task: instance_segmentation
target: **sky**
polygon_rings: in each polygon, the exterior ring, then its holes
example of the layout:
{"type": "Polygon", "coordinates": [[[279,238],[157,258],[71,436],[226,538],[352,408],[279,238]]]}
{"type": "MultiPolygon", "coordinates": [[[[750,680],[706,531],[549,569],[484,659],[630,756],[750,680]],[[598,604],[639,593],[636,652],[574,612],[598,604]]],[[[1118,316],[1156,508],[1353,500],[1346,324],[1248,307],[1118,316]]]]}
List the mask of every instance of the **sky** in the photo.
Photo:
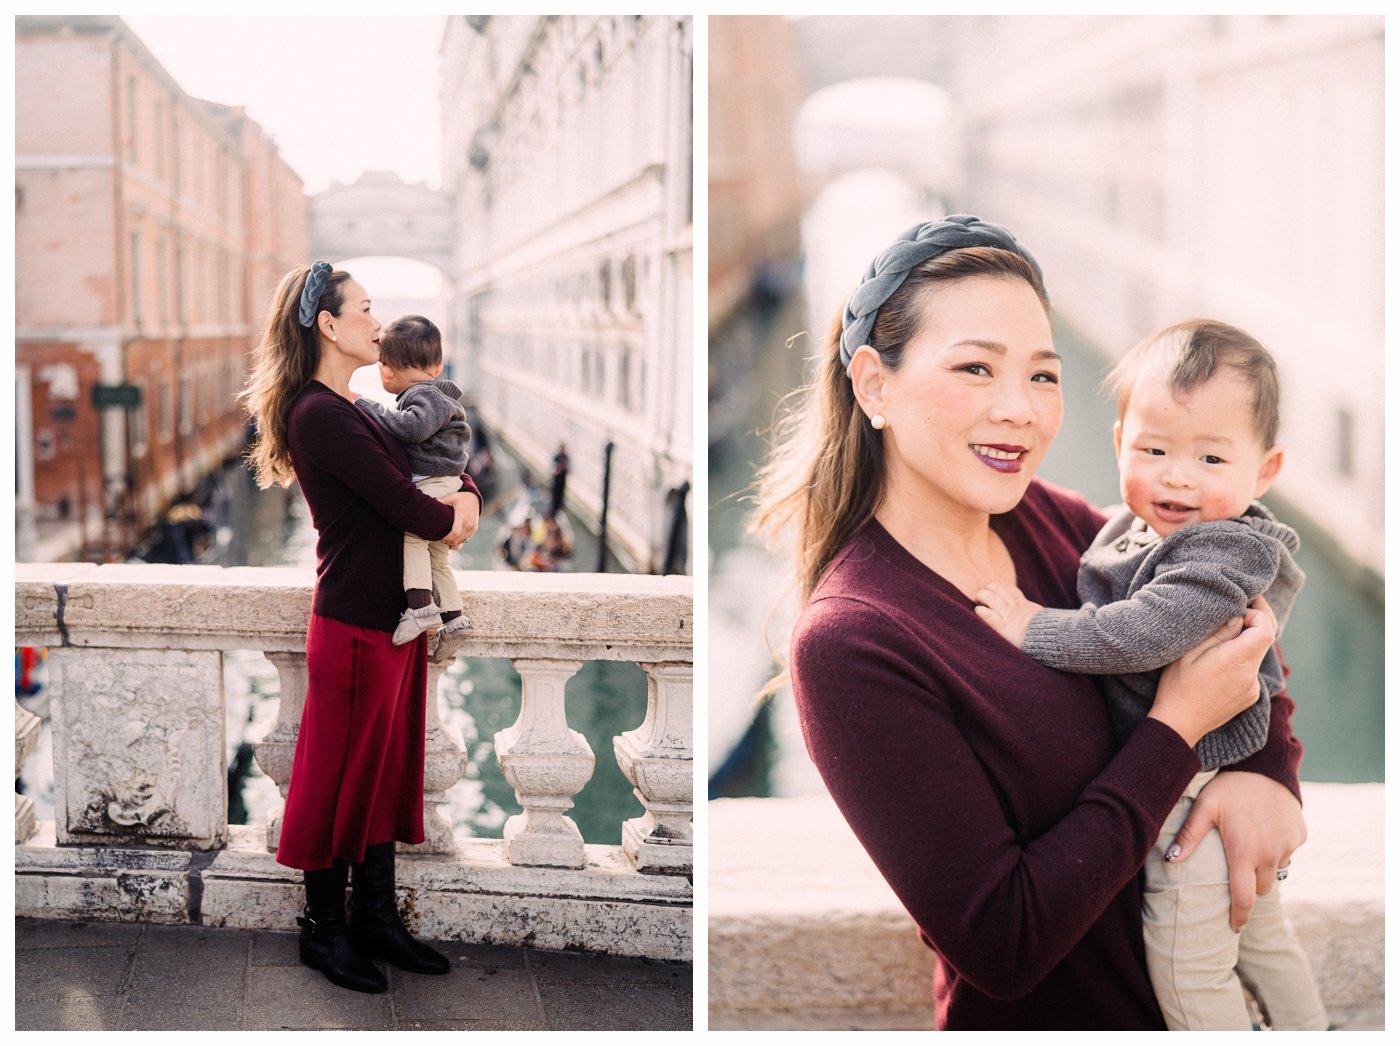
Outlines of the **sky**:
{"type": "Polygon", "coordinates": [[[351,182],[366,169],[393,169],[409,181],[425,181],[436,189],[440,173],[438,82],[438,52],[445,20],[443,16],[377,17],[313,16],[277,17],[174,16],[124,15],[127,24],[188,94],[227,105],[242,106],[275,139],[282,155],[304,179],[308,193],[322,191],[334,181],[351,182]]]}
{"type": "MultiPolygon", "coordinates": [[[[303,180],[310,196],[336,183],[351,183],[367,170],[394,170],[405,180],[440,187],[439,51],[446,16],[363,17],[349,16],[203,16],[122,15],[127,24],[188,95],[232,106],[242,106],[275,142],[281,155],[303,180]]],[[[356,264],[356,278],[373,281],[378,296],[430,297],[436,290],[440,277],[427,265],[398,260],[356,264]]]]}

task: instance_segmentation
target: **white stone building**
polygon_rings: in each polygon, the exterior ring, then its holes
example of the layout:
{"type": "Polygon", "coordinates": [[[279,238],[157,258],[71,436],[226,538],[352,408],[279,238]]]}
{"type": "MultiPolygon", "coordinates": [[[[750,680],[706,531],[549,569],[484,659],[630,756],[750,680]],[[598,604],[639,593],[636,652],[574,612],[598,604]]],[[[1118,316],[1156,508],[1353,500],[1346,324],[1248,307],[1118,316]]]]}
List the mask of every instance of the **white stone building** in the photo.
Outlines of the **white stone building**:
{"type": "Polygon", "coordinates": [[[613,443],[608,521],[609,547],[638,570],[661,570],[677,488],[692,478],[692,26],[688,16],[452,16],[442,45],[443,191],[455,199],[456,269],[447,337],[455,371],[486,425],[504,436],[541,478],[561,441],[570,454],[569,504],[595,520],[601,510],[605,446],[613,443]]]}
{"type": "Polygon", "coordinates": [[[954,19],[954,94],[967,156],[962,208],[1008,224],[1041,260],[1057,312],[1094,341],[1118,355],[1161,324],[1201,314],[1228,320],[1258,336],[1276,354],[1283,382],[1286,465],[1275,491],[1322,526],[1355,563],[1379,576],[1383,570],[1383,393],[1384,213],[1383,18],[1378,16],[988,17],[954,19]]]}

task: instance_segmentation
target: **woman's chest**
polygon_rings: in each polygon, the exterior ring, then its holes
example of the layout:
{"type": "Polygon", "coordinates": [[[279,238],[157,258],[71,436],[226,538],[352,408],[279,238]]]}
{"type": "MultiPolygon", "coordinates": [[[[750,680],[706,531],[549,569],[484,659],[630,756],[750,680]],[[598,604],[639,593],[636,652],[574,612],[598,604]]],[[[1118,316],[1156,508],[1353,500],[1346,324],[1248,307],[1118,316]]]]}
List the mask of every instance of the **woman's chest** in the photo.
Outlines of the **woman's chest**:
{"type": "Polygon", "coordinates": [[[1072,807],[1086,786],[1110,762],[1115,750],[1111,723],[1093,678],[1059,672],[1038,664],[984,626],[945,639],[930,658],[928,690],[939,695],[954,719],[961,740],[981,765],[1010,823],[1024,842],[1033,839],[1061,818],[1072,807]]]}

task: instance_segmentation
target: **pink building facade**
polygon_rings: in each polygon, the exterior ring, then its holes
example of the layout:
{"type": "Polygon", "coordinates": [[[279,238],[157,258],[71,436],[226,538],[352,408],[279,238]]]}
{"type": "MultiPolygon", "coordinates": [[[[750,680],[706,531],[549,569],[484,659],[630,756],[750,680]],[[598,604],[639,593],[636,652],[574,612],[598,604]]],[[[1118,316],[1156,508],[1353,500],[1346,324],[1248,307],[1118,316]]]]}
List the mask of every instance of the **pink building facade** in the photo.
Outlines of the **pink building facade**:
{"type": "Polygon", "coordinates": [[[78,519],[83,537],[78,558],[113,558],[245,443],[245,416],[236,401],[272,287],[280,273],[307,258],[308,208],[301,181],[244,112],[189,97],[118,17],[35,16],[16,19],[16,306],[17,510],[37,520],[78,519]]]}

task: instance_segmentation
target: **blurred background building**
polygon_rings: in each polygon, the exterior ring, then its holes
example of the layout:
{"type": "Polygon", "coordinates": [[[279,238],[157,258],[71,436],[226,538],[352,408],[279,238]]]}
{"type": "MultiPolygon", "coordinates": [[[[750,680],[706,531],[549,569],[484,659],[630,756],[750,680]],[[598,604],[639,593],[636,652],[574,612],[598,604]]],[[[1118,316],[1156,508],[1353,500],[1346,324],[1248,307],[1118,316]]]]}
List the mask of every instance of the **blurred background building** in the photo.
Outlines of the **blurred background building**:
{"type": "Polygon", "coordinates": [[[692,31],[690,18],[659,16],[551,17],[450,17],[442,44],[443,188],[454,199],[454,268],[447,330],[458,381],[489,428],[501,432],[531,472],[545,476],[561,443],[568,447],[568,503],[595,520],[606,516],[611,548],[635,570],[685,573],[688,493],[692,468],[692,31]]]}
{"type": "Polygon", "coordinates": [[[244,447],[245,417],[233,397],[244,381],[246,356],[260,326],[269,285],[307,254],[307,206],[301,182],[259,127],[240,110],[189,97],[119,18],[20,16],[16,20],[16,553],[21,560],[35,556],[37,522],[72,520],[78,548],[66,545],[58,552],[101,559],[128,549],[168,506],[244,447]]]}
{"type": "MultiPolygon", "coordinates": [[[[1041,472],[1107,506],[1118,499],[1109,405],[1094,390],[1107,365],[1158,326],[1195,315],[1211,315],[1245,327],[1272,349],[1283,378],[1285,469],[1267,501],[1302,532],[1309,581],[1284,637],[1309,780],[1383,779],[1383,19],[1379,16],[951,16],[901,17],[710,18],[710,169],[712,173],[711,250],[711,769],[713,794],[789,794],[818,788],[783,698],[753,714],[753,694],[775,666],[759,635],[766,611],[785,591],[789,571],[746,535],[749,489],[779,397],[804,380],[804,367],[871,258],[906,228],[946,213],[969,212],[1008,226],[1041,262],[1056,314],[1056,344],[1065,357],[1066,422],[1041,472]],[[759,201],[787,197],[787,208],[733,202],[747,187],[759,201]]],[[[786,649],[787,605],[769,628],[772,647],[786,649]]]]}

